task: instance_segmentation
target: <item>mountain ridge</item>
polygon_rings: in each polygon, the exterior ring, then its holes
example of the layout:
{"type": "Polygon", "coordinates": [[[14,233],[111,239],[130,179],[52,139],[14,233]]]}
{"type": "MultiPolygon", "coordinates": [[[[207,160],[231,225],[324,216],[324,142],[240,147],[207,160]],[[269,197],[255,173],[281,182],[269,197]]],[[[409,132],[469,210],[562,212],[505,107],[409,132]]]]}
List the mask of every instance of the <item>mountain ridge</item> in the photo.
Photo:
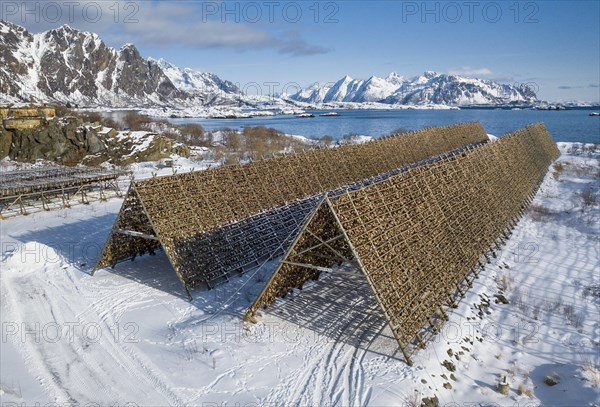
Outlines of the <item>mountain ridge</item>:
{"type": "Polygon", "coordinates": [[[472,106],[535,105],[540,103],[534,91],[525,85],[517,86],[428,71],[411,79],[392,71],[385,79],[373,75],[367,79],[354,79],[348,75],[332,84],[310,86],[291,95],[259,97],[244,95],[239,86],[214,74],[177,66],[162,59],[144,58],[133,43],[124,44],[120,49],[110,48],[97,34],[78,30],[67,25],[37,34],[32,34],[22,27],[0,19],[0,95],[0,100],[6,103],[27,102],[72,104],[86,107],[179,109],[205,107],[221,107],[294,106],[301,102],[310,105],[332,103],[377,103],[406,106],[447,106],[451,107],[472,106]]]}
{"type": "Polygon", "coordinates": [[[526,85],[517,86],[501,84],[488,80],[467,78],[461,76],[427,71],[421,75],[411,78],[407,78],[394,72],[390,73],[386,78],[372,76],[365,80],[359,79],[354,79],[347,75],[333,84],[313,85],[287,97],[293,100],[308,103],[321,103],[342,102],[365,103],[374,102],[392,104],[421,106],[426,105],[466,106],[481,105],[491,105],[496,106],[521,104],[526,105],[533,105],[540,102],[532,89],[526,85]]]}
{"type": "Polygon", "coordinates": [[[238,91],[234,85],[211,74],[204,75],[203,89],[194,91],[178,88],[155,59],[143,58],[133,43],[124,44],[119,50],[107,46],[97,34],[74,29],[67,25],[33,35],[21,26],[0,20],[0,59],[7,68],[0,67],[0,93],[7,102],[39,102],[68,103],[87,106],[131,107],[184,106],[204,105],[230,101],[214,97],[222,93],[234,93],[238,91]]]}

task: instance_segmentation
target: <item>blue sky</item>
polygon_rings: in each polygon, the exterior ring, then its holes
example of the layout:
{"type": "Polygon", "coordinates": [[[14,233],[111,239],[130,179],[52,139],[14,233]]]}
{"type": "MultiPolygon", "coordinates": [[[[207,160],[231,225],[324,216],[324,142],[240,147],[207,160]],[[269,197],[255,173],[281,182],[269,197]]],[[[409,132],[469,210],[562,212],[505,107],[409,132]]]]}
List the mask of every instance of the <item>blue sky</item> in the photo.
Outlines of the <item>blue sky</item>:
{"type": "Polygon", "coordinates": [[[161,57],[177,65],[211,72],[248,88],[257,83],[266,93],[270,87],[276,91],[283,88],[335,81],[347,74],[355,78],[367,78],[372,75],[386,76],[393,71],[405,76],[415,76],[427,70],[491,79],[513,84],[526,83],[536,89],[540,98],[552,101],[600,101],[600,1],[377,1],[176,1],[79,1],[70,6],[68,1],[51,2],[62,7],[59,17],[56,7],[37,2],[13,2],[2,0],[0,17],[23,25],[35,32],[68,23],[76,28],[97,32],[112,46],[118,48],[126,42],[134,42],[144,56],[161,57]]]}

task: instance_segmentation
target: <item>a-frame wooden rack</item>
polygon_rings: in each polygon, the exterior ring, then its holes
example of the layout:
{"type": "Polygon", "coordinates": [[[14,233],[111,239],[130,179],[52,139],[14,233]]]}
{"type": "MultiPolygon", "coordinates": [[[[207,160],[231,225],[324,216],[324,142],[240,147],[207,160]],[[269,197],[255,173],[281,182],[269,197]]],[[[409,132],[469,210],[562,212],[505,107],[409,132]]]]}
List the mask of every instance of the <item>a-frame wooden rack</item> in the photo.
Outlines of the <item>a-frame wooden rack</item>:
{"type": "Polygon", "coordinates": [[[558,156],[558,150],[543,125],[533,125],[494,142],[395,175],[359,189],[323,198],[307,220],[271,278],[245,316],[245,320],[255,323],[259,308],[265,308],[295,288],[301,288],[309,279],[318,279],[322,271],[340,272],[336,265],[342,264],[360,271],[368,281],[373,295],[380,306],[407,362],[412,363],[411,356],[417,349],[423,348],[430,337],[438,332],[441,325],[448,318],[447,309],[455,307],[489,259],[489,252],[498,249],[509,235],[535,194],[550,165],[558,156]]]}

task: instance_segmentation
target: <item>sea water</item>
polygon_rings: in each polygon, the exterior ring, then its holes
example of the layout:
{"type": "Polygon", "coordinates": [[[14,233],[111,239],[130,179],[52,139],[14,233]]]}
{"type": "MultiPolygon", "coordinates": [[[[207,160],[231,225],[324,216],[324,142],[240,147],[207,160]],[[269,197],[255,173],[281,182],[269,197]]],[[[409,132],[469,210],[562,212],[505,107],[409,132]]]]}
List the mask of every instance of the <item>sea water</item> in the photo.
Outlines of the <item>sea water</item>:
{"type": "Polygon", "coordinates": [[[227,127],[237,129],[247,126],[265,126],[274,128],[288,134],[299,135],[312,138],[320,138],[328,134],[335,140],[354,134],[378,137],[389,134],[398,129],[415,130],[425,127],[449,125],[462,122],[480,121],[489,134],[499,136],[519,129],[529,124],[540,122],[544,123],[555,141],[600,143],[600,117],[588,115],[594,110],[578,109],[556,111],[548,110],[466,109],[456,110],[355,110],[321,110],[309,111],[316,116],[312,118],[301,118],[293,116],[282,115],[241,119],[170,119],[174,124],[199,123],[209,132],[227,127]],[[336,111],[340,116],[319,116],[319,114],[336,111]]]}

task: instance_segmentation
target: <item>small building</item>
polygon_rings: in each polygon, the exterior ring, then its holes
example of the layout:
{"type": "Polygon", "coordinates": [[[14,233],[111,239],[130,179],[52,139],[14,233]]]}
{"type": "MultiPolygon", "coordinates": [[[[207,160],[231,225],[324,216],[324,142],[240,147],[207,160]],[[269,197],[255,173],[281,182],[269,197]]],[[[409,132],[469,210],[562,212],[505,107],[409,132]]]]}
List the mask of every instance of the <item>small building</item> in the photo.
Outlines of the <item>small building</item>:
{"type": "Polygon", "coordinates": [[[35,128],[41,126],[47,120],[42,117],[20,117],[14,118],[7,118],[3,120],[3,125],[5,129],[10,130],[19,130],[35,128]]]}
{"type": "Polygon", "coordinates": [[[53,107],[49,107],[46,106],[38,108],[38,109],[42,116],[44,116],[47,118],[54,118],[56,115],[56,109],[53,107]]]}
{"type": "Polygon", "coordinates": [[[2,121],[4,128],[11,130],[18,130],[35,128],[45,123],[48,119],[56,116],[56,111],[54,107],[40,106],[41,107],[32,106],[20,107],[0,106],[0,118],[2,121]]]}

